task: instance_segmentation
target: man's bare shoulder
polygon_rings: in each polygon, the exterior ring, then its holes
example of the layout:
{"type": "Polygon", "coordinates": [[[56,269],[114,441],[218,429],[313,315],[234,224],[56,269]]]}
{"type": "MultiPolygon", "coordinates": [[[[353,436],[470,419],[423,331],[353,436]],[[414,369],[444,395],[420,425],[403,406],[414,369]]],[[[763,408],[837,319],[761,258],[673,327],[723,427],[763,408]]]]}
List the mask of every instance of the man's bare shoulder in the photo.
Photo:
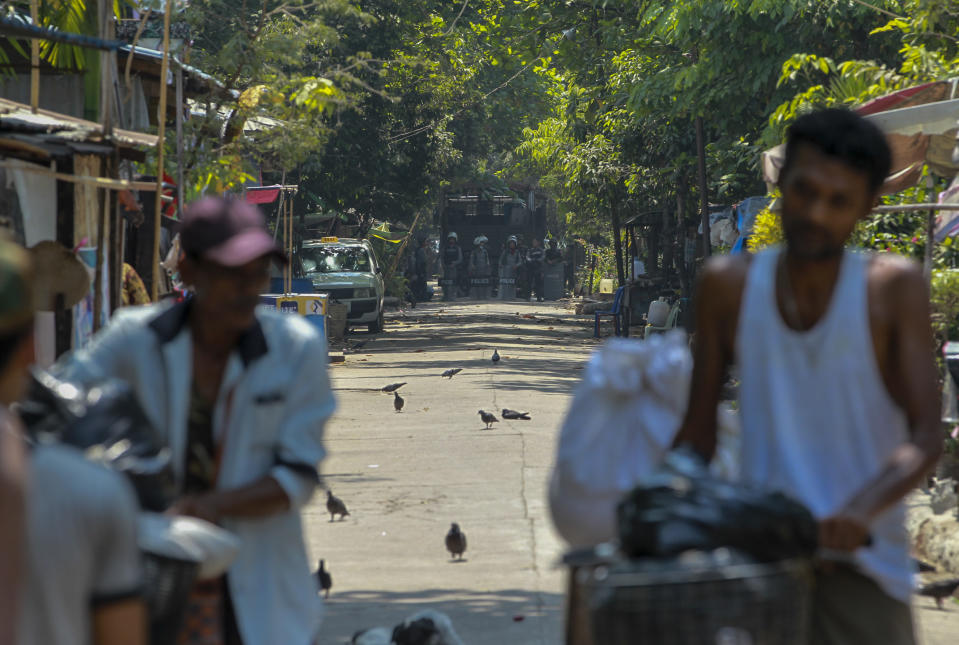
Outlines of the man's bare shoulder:
{"type": "Polygon", "coordinates": [[[870,253],[868,277],[871,289],[885,299],[890,298],[898,301],[903,297],[916,296],[925,297],[927,286],[921,265],[912,260],[894,253],[870,253]]]}
{"type": "Polygon", "coordinates": [[[707,303],[712,303],[721,307],[725,305],[734,306],[737,312],[752,260],[752,255],[744,254],[713,256],[705,265],[701,274],[699,292],[699,301],[707,303]]]}

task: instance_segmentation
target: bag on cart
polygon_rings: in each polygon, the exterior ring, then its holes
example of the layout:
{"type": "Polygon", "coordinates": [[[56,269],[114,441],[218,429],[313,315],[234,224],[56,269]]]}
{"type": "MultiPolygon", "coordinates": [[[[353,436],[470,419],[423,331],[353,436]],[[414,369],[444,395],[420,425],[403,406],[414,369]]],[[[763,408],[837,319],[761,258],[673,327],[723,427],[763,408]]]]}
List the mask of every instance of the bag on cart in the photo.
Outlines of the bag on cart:
{"type": "Polygon", "coordinates": [[[629,493],[618,506],[617,517],[622,551],[632,557],[670,557],[692,550],[708,551],[724,547],[739,550],[760,563],[812,557],[817,547],[817,524],[809,510],[802,504],[780,493],[762,491],[746,485],[724,481],[711,474],[706,463],[690,449],[684,448],[669,453],[658,471],[629,493]]]}

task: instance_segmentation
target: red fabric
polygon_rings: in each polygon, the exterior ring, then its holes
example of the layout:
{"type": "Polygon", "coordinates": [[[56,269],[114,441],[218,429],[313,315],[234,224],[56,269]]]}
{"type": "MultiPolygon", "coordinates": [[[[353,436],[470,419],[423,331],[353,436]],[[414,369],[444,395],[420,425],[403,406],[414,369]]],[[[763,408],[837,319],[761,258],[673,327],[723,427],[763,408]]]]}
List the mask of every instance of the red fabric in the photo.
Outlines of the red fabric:
{"type": "Polygon", "coordinates": [[[936,81],[897,91],[869,101],[855,110],[860,116],[866,116],[877,113],[896,108],[913,96],[938,84],[943,83],[942,81],[936,81]]]}
{"type": "Polygon", "coordinates": [[[280,190],[279,188],[267,188],[263,189],[248,189],[246,193],[246,202],[254,204],[261,204],[272,203],[277,200],[280,190]]]}
{"type": "Polygon", "coordinates": [[[175,219],[178,212],[176,182],[164,171],[163,178],[164,184],[169,184],[173,186],[173,188],[163,188],[162,194],[173,198],[173,201],[167,204],[163,214],[171,218],[175,219]]]}

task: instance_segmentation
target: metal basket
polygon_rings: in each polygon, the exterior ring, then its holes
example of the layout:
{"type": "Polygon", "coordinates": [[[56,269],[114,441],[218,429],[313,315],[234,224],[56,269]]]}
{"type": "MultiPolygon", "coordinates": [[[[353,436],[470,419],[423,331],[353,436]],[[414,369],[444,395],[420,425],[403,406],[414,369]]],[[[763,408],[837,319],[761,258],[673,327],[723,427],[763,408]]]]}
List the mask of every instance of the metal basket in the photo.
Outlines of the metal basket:
{"type": "Polygon", "coordinates": [[[742,564],[694,569],[676,567],[671,570],[644,571],[638,562],[624,562],[579,571],[580,582],[585,593],[594,645],[806,645],[808,636],[812,573],[809,563],[804,561],[787,561],[767,564],[742,564]]]}
{"type": "Polygon", "coordinates": [[[150,625],[150,645],[175,645],[184,619],[190,592],[196,580],[200,565],[196,563],[145,552],[143,558],[145,585],[145,593],[150,625]]]}

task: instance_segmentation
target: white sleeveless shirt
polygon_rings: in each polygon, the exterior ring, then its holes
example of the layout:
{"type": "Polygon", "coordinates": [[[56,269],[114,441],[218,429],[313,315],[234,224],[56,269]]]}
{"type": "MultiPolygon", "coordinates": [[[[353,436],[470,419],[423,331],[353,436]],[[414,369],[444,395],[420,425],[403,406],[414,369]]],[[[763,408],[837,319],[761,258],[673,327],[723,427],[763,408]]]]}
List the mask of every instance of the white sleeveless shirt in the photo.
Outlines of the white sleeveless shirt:
{"type": "MultiPolygon", "coordinates": [[[[777,305],[775,288],[779,248],[757,253],[749,269],[738,324],[736,351],[741,380],[740,403],[742,426],[741,478],[748,483],[787,494],[807,505],[818,520],[836,512],[881,471],[895,449],[908,438],[908,424],[903,410],[893,401],[884,384],[874,352],[868,313],[867,272],[869,257],[866,253],[845,251],[838,278],[828,310],[812,329],[802,332],[790,329],[783,320],[777,305]]],[[[870,528],[874,545],[857,550],[854,557],[855,565],[894,598],[908,603],[912,586],[912,565],[904,522],[904,506],[900,503],[875,520],[870,528]]]]}

